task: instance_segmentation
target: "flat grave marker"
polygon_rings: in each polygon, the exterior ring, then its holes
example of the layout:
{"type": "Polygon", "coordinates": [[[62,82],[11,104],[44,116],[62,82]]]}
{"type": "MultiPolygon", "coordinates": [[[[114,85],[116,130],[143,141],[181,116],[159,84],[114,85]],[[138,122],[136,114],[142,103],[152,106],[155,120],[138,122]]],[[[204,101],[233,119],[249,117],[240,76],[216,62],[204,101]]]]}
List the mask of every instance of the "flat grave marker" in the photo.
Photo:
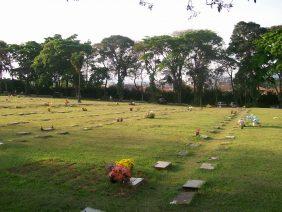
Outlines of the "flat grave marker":
{"type": "Polygon", "coordinates": [[[145,178],[139,178],[131,177],[129,183],[131,186],[137,186],[143,183],[144,179],[145,178]]]}
{"type": "Polygon", "coordinates": [[[90,207],[87,207],[80,212],[104,212],[98,209],[94,209],[90,207]]]}
{"type": "Polygon", "coordinates": [[[177,156],[180,157],[184,157],[188,155],[188,151],[184,150],[183,150],[179,152],[178,152],[177,156]]]}
{"type": "Polygon", "coordinates": [[[17,135],[30,135],[32,133],[30,132],[17,132],[17,135]]]}
{"type": "Polygon", "coordinates": [[[63,132],[59,132],[56,134],[62,135],[66,135],[71,134],[67,131],[61,131],[63,132]]]}
{"type": "Polygon", "coordinates": [[[153,166],[157,169],[166,169],[173,164],[171,162],[163,161],[159,161],[153,166]]]}
{"type": "Polygon", "coordinates": [[[219,157],[211,156],[213,157],[209,157],[208,160],[219,160],[219,157]]]}
{"type": "Polygon", "coordinates": [[[225,138],[230,139],[235,139],[235,136],[233,135],[227,135],[229,136],[225,136],[225,138]]]}
{"type": "Polygon", "coordinates": [[[35,137],[35,138],[39,138],[46,139],[53,137],[52,135],[38,135],[36,136],[35,137]]]}
{"type": "Polygon", "coordinates": [[[212,164],[208,163],[203,163],[200,167],[200,169],[209,170],[214,170],[215,168],[216,167],[212,164]]]}
{"type": "Polygon", "coordinates": [[[195,190],[201,188],[202,186],[205,182],[206,181],[200,180],[188,180],[183,186],[182,185],[183,189],[188,189],[188,190],[190,189],[195,190]]]}
{"type": "Polygon", "coordinates": [[[193,148],[195,147],[199,147],[201,145],[198,143],[189,143],[188,145],[193,148]]]}
{"type": "Polygon", "coordinates": [[[195,192],[183,192],[181,193],[174,198],[172,202],[169,203],[174,205],[175,204],[179,205],[177,204],[190,204],[190,203],[195,195],[197,193],[195,192]]]}

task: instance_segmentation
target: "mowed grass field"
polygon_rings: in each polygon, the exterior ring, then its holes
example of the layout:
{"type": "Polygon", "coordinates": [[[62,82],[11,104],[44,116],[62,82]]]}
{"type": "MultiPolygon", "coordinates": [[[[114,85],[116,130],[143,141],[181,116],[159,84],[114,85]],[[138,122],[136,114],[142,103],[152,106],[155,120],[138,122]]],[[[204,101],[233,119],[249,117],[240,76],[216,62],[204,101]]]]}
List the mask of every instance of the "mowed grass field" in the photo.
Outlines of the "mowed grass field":
{"type": "Polygon", "coordinates": [[[28,98],[7,97],[1,96],[0,101],[0,142],[4,143],[0,147],[0,211],[79,211],[88,206],[106,211],[282,211],[282,111],[277,109],[237,109],[239,114],[230,121],[225,121],[226,117],[230,116],[231,108],[194,108],[190,112],[187,106],[175,106],[138,103],[134,106],[123,103],[92,101],[83,101],[82,105],[77,105],[74,100],[70,100],[71,107],[64,107],[64,99],[28,98]],[[109,183],[105,166],[110,163],[123,158],[132,158],[135,162],[133,177],[144,177],[145,183],[135,188],[119,184],[109,183]],[[181,192],[182,185],[189,179],[199,179],[207,181],[194,198],[190,205],[169,205],[174,197],[181,192]],[[262,127],[247,127],[239,130],[237,123],[239,117],[245,116],[248,112],[257,115],[262,123],[262,127]],[[217,165],[214,171],[206,171],[199,169],[201,163],[208,162],[211,156],[219,157],[219,160],[210,162],[217,165]],[[167,170],[157,170],[152,167],[159,160],[172,161],[172,167],[167,170]],[[209,135],[211,139],[207,140],[195,139],[194,132],[196,128],[201,128],[201,134],[209,135]],[[144,119],[145,114],[152,110],[156,115],[156,119],[144,119]],[[41,132],[41,126],[44,128],[53,126],[56,130],[49,132],[41,132]],[[188,156],[178,157],[178,151],[188,150],[188,156]],[[216,134],[208,133],[216,126],[222,126],[216,134]],[[234,140],[225,139],[225,135],[236,135],[234,140]],[[32,133],[27,135],[17,135],[18,131],[32,133]],[[189,143],[200,143],[199,147],[191,147],[189,143]],[[115,122],[118,117],[123,117],[123,122],[115,122]],[[46,102],[53,103],[49,111],[46,102]],[[88,111],[81,111],[83,106],[88,111]],[[69,134],[61,135],[66,130],[69,134]]]}

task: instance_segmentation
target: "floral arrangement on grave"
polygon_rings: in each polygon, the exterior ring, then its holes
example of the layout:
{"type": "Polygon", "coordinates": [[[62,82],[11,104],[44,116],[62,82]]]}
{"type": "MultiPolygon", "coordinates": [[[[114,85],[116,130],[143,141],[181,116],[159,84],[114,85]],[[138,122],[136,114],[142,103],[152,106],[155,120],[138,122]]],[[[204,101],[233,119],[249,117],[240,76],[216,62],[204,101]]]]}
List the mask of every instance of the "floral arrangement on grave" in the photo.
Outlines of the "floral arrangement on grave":
{"type": "Polygon", "coordinates": [[[252,114],[249,115],[248,114],[245,118],[247,122],[251,122],[253,126],[258,126],[256,125],[260,126],[260,121],[258,117],[252,114]]]}
{"type": "Polygon", "coordinates": [[[128,183],[131,177],[131,173],[134,166],[134,161],[131,159],[123,159],[119,161],[117,161],[116,160],[115,165],[110,168],[110,171],[108,175],[111,182],[113,183],[117,182],[128,183]]]}
{"type": "Polygon", "coordinates": [[[206,106],[207,108],[211,108],[213,107],[209,104],[207,104],[206,106]]]}
{"type": "Polygon", "coordinates": [[[192,111],[193,107],[191,106],[189,106],[188,109],[190,111],[192,111]]]}
{"type": "Polygon", "coordinates": [[[82,108],[81,107],[82,111],[87,111],[87,108],[82,108]]]}
{"type": "Polygon", "coordinates": [[[153,111],[149,111],[146,115],[146,118],[150,118],[151,119],[155,118],[155,113],[153,111]]]}
{"type": "Polygon", "coordinates": [[[245,126],[245,122],[244,119],[240,119],[238,122],[238,124],[242,130],[245,126]]]}
{"type": "Polygon", "coordinates": [[[197,128],[195,131],[195,136],[199,136],[200,134],[200,128],[197,128]]]}

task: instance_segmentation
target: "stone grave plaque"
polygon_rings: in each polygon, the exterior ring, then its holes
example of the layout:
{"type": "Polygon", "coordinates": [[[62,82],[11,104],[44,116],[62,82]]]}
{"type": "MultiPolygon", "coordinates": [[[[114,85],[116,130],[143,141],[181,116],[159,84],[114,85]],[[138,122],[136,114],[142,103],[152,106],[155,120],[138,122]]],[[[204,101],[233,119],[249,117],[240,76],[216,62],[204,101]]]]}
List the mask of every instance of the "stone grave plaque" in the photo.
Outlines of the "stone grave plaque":
{"type": "Polygon", "coordinates": [[[194,147],[192,148],[197,147],[201,145],[198,143],[191,143],[187,144],[191,147],[194,147]]]}
{"type": "Polygon", "coordinates": [[[0,145],[3,145],[5,143],[0,142],[0,145]]]}
{"type": "Polygon", "coordinates": [[[227,145],[231,143],[228,141],[224,141],[226,142],[221,142],[220,145],[227,145]]]}
{"type": "Polygon", "coordinates": [[[63,132],[59,132],[56,134],[63,135],[68,135],[70,133],[66,131],[61,131],[63,132]]]}
{"type": "Polygon", "coordinates": [[[94,209],[90,207],[87,207],[80,212],[104,212],[98,209],[94,209]]]}
{"type": "Polygon", "coordinates": [[[38,135],[34,137],[37,138],[41,138],[45,139],[53,137],[52,135],[38,135]]]}
{"type": "Polygon", "coordinates": [[[198,180],[189,180],[182,186],[184,190],[185,189],[189,189],[193,190],[201,188],[201,187],[205,182],[206,181],[198,180]]]}
{"type": "Polygon", "coordinates": [[[182,157],[184,157],[188,155],[188,151],[183,150],[183,151],[178,152],[177,156],[182,157]]]}
{"type": "Polygon", "coordinates": [[[131,177],[129,183],[131,186],[137,186],[141,184],[142,184],[142,183],[144,180],[144,178],[139,178],[131,177]]]}
{"type": "Polygon", "coordinates": [[[235,136],[233,135],[227,135],[229,136],[225,136],[225,138],[230,139],[235,139],[235,136]]]}
{"type": "Polygon", "coordinates": [[[30,132],[17,132],[17,135],[30,135],[32,133],[30,132]]]}
{"type": "Polygon", "coordinates": [[[183,192],[181,193],[174,198],[172,202],[169,203],[171,204],[190,204],[190,203],[195,195],[197,193],[195,192],[183,192]]]}
{"type": "Polygon", "coordinates": [[[88,131],[92,129],[93,128],[87,127],[83,128],[84,131],[88,131]]]}
{"type": "Polygon", "coordinates": [[[200,167],[200,169],[209,170],[214,170],[215,168],[216,167],[212,164],[208,163],[203,163],[200,167]]]}
{"type": "Polygon", "coordinates": [[[207,135],[200,135],[201,138],[207,140],[205,139],[209,139],[209,136],[207,135]]]}
{"type": "Polygon", "coordinates": [[[208,160],[218,160],[220,158],[216,157],[212,156],[214,157],[209,157],[208,160]]]}
{"type": "Polygon", "coordinates": [[[171,162],[163,161],[159,161],[153,166],[157,169],[167,169],[170,165],[171,167],[171,162]]]}
{"type": "Polygon", "coordinates": [[[45,132],[53,131],[55,129],[53,127],[50,127],[42,129],[42,131],[47,131],[45,132]]]}

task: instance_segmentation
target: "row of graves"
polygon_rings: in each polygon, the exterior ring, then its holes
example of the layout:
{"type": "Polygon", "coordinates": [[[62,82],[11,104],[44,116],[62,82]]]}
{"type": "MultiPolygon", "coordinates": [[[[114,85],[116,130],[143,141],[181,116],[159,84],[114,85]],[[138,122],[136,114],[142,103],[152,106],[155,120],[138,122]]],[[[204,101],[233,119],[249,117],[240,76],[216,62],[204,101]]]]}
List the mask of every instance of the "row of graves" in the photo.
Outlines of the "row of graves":
{"type": "MultiPolygon", "coordinates": [[[[109,180],[113,183],[121,183],[121,185],[127,185],[135,187],[140,185],[144,183],[144,178],[133,177],[131,173],[134,166],[134,161],[131,159],[123,159],[107,167],[109,180]]],[[[200,189],[205,185],[206,181],[202,179],[187,179],[182,186],[181,191],[178,195],[174,197],[170,203],[172,205],[189,205],[197,194],[200,189]]],[[[253,114],[249,114],[250,110],[246,111],[246,115],[238,120],[237,125],[234,129],[238,127],[242,129],[247,126],[261,126],[259,118],[253,114]]],[[[219,140],[223,141],[219,144],[224,145],[224,146],[230,144],[230,141],[225,140],[235,140],[235,135],[231,134],[227,135],[223,138],[219,139],[214,139],[207,135],[201,133],[201,129],[197,128],[195,131],[195,135],[196,141],[211,140],[219,140]]],[[[225,117],[225,120],[218,125],[213,127],[213,129],[207,132],[214,133],[221,133],[226,125],[231,121],[238,117],[242,111],[247,110],[243,108],[243,109],[235,111],[232,110],[230,116],[225,117]]],[[[199,169],[209,171],[216,170],[217,164],[213,162],[220,160],[218,156],[213,156],[208,158],[208,162],[205,162],[200,165],[199,169]]],[[[152,166],[157,170],[165,170],[170,169],[174,164],[170,161],[158,161],[152,166]]],[[[180,157],[184,157],[188,155],[188,151],[184,150],[180,150],[177,155],[180,157]]],[[[88,207],[83,210],[83,212],[97,212],[101,210],[99,210],[88,207]]],[[[194,142],[187,144],[192,148],[200,146],[200,142],[194,142]]],[[[146,118],[154,118],[155,114],[151,110],[146,116],[146,118]]],[[[192,112],[192,107],[189,107],[188,110],[192,112]]],[[[223,148],[228,150],[228,147],[223,148]]]]}

